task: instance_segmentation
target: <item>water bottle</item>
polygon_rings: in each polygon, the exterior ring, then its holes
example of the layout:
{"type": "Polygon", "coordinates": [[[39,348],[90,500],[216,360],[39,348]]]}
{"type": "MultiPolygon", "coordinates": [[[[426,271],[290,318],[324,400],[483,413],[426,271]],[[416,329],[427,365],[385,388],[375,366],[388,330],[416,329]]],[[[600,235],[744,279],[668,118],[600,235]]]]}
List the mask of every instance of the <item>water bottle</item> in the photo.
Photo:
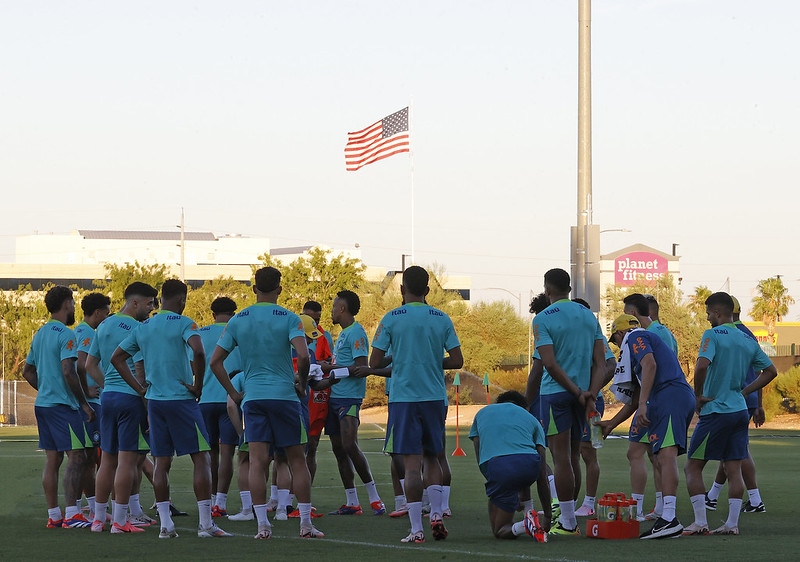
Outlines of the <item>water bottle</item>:
{"type": "Polygon", "coordinates": [[[590,416],[589,420],[591,436],[591,443],[593,448],[597,449],[603,447],[603,434],[602,427],[598,425],[602,418],[600,414],[595,411],[590,416]]]}

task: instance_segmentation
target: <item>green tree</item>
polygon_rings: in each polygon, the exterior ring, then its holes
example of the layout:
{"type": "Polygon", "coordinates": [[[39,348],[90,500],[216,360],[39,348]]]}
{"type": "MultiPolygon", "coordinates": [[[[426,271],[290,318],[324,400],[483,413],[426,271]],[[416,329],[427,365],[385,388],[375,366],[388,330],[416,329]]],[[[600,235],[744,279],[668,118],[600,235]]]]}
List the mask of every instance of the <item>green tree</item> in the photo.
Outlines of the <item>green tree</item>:
{"type": "Polygon", "coordinates": [[[140,281],[159,289],[169,275],[169,267],[163,264],[145,265],[137,261],[132,264],[119,265],[105,264],[105,279],[95,280],[94,285],[107,294],[111,300],[111,311],[116,313],[124,303],[124,291],[129,284],[135,281],[140,281]]]}
{"type": "Polygon", "coordinates": [[[749,314],[754,320],[763,322],[767,328],[769,335],[773,337],[776,322],[780,322],[784,316],[788,313],[788,307],[796,302],[788,293],[788,289],[784,285],[780,277],[776,276],[760,281],[757,286],[758,295],[752,299],[753,308],[749,314]]]}
{"type": "Polygon", "coordinates": [[[3,334],[5,375],[7,379],[22,379],[22,370],[35,332],[48,321],[49,315],[44,303],[44,296],[46,292],[52,285],[47,284],[42,290],[34,291],[30,285],[18,287],[17,291],[0,291],[0,330],[3,334]]]}
{"type": "Polygon", "coordinates": [[[694,293],[689,296],[688,305],[690,312],[696,321],[701,322],[707,318],[705,302],[712,292],[706,285],[701,285],[696,287],[694,293]]]}
{"type": "Polygon", "coordinates": [[[212,280],[208,280],[199,288],[190,290],[184,315],[193,319],[198,325],[203,326],[213,323],[213,316],[210,309],[212,303],[216,298],[224,296],[233,299],[237,305],[237,310],[241,310],[255,303],[256,299],[251,287],[243,282],[237,281],[230,277],[221,277],[212,280]]]}

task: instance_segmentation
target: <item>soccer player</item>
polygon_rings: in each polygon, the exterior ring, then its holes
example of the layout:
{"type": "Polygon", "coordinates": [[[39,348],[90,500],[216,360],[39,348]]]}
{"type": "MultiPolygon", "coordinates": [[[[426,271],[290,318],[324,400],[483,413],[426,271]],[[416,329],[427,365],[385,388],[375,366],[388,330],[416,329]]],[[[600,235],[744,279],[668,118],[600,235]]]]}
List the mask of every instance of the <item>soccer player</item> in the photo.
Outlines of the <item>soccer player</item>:
{"type": "MultiPolygon", "coordinates": [[[[199,402],[200,408],[210,440],[212,487],[212,517],[220,517],[227,516],[227,496],[233,473],[233,454],[239,442],[239,437],[227,413],[227,394],[207,364],[205,371],[202,393],[199,402]]],[[[235,315],[237,307],[235,302],[227,297],[219,297],[212,302],[211,307],[214,323],[200,328],[199,333],[207,357],[211,356],[221,335],[230,319],[235,315]]],[[[241,370],[241,360],[238,350],[234,350],[226,359],[225,367],[228,372],[235,374],[241,370]]]]}
{"type": "Polygon", "coordinates": [[[420,543],[425,541],[422,522],[423,469],[431,503],[430,521],[433,537],[437,540],[445,539],[448,533],[443,522],[443,509],[442,470],[438,456],[443,447],[443,436],[446,414],[444,369],[460,369],[464,363],[461,348],[451,320],[446,314],[426,304],[424,300],[429,291],[427,271],[416,265],[404,270],[401,287],[404,304],[384,315],[375,334],[369,364],[372,369],[382,367],[386,351],[392,346],[392,383],[389,398],[389,420],[384,452],[402,456],[405,472],[405,489],[412,532],[401,542],[420,543]]]}
{"type": "Polygon", "coordinates": [[[169,476],[173,455],[190,455],[194,466],[194,487],[199,513],[198,538],[233,536],[219,528],[212,520],[210,459],[208,437],[197,400],[201,396],[205,366],[205,353],[196,323],[182,314],[185,307],[188,290],[186,284],[176,279],[164,281],[161,290],[161,309],[158,314],[146,320],[122,342],[112,355],[111,362],[125,381],[148,401],[151,452],[155,460],[154,487],[161,527],[159,538],[168,539],[178,537],[170,512],[169,476]],[[142,385],[131,373],[126,359],[142,352],[146,385],[142,385]]]}
{"type": "Polygon", "coordinates": [[[777,376],[777,370],[756,341],[733,325],[734,302],[726,292],[716,292],[706,300],[707,317],[712,327],[703,333],[694,379],[697,408],[700,418],[691,439],[685,470],[687,485],[696,520],[686,529],[685,534],[708,534],[704,487],[702,471],[708,460],[722,460],[729,484],[729,513],[725,523],[711,534],[739,535],[738,522],[744,488],[741,465],[748,456],[748,415],[745,396],[762,388],[777,376]],[[757,371],[762,371],[754,381],[745,385],[747,370],[751,366],[757,371]]]}
{"type": "Polygon", "coordinates": [[[358,295],[350,290],[338,291],[332,307],[332,321],[342,328],[333,351],[332,362],[319,364],[326,375],[335,369],[348,369],[348,375],[331,387],[325,430],[330,439],[346,495],[346,502],[330,515],[353,515],[362,513],[354,481],[354,471],[358,473],[368,492],[370,504],[374,515],[382,515],[387,511],[379,495],[367,459],[358,446],[359,411],[366,391],[366,378],[355,376],[357,367],[366,366],[369,353],[368,339],[365,330],[354,318],[361,308],[358,295]]]}
{"type": "Polygon", "coordinates": [[[76,369],[77,347],[74,333],[68,326],[74,324],[75,305],[72,290],[63,286],[54,286],[45,294],[45,305],[51,316],[50,320],[35,333],[23,370],[23,377],[38,392],[35,403],[35,414],[39,431],[39,448],[45,450],[46,457],[42,480],[48,511],[47,527],[81,528],[91,526],[90,522],[85,519],[76,505],[81,489],[81,479],[86,461],[85,449],[91,446],[79,409],[83,410],[91,423],[95,417],[95,412],[86,400],[76,369]],[[64,476],[65,513],[63,519],[58,502],[58,483],[59,469],[66,451],[68,460],[64,476]]]}
{"type": "MultiPolygon", "coordinates": [[[[742,507],[742,513],[762,513],[766,511],[757,483],[755,466],[748,444],[748,457],[742,461],[742,475],[749,497],[742,507]]],[[[762,389],[746,396],[746,403],[749,415],[757,428],[765,422],[765,415],[762,405],[762,389]]],[[[727,479],[724,469],[720,462],[712,487],[706,494],[706,507],[710,510],[716,510],[719,494],[727,479]]],[[[737,328],[751,337],[755,337],[749,329],[740,320],[740,305],[736,297],[731,296],[734,302],[733,320],[737,328]]],[[[757,378],[757,372],[750,366],[745,379],[745,384],[749,384],[757,378]]]]}
{"type": "Polygon", "coordinates": [[[625,405],[612,419],[600,423],[605,436],[614,428],[635,413],[640,426],[647,429],[650,441],[659,469],[657,473],[661,479],[657,484],[663,492],[663,514],[655,522],[652,529],[643,533],[639,538],[648,539],[671,537],[681,535],[683,528],[676,516],[676,497],[678,482],[677,456],[685,454],[688,428],[694,413],[695,401],[676,356],[657,334],[640,328],[637,318],[623,313],[613,322],[611,330],[611,340],[621,348],[625,347],[630,358],[630,367],[636,387],[630,404],[625,405]]]}
{"type": "Polygon", "coordinates": [[[258,527],[255,539],[269,539],[272,534],[271,526],[267,518],[266,485],[270,462],[270,445],[283,448],[290,466],[300,514],[300,536],[306,538],[320,538],[325,536],[311,524],[311,494],[310,477],[304,456],[304,446],[307,441],[307,434],[301,414],[299,400],[306,398],[306,386],[310,362],[303,325],[298,315],[278,305],[277,300],[282,291],[280,271],[273,267],[265,267],[256,271],[253,289],[257,298],[257,303],[244,309],[231,319],[211,358],[211,369],[235,403],[243,402],[245,438],[249,448],[249,485],[258,527]],[[244,395],[235,389],[224,366],[224,360],[235,347],[239,347],[244,373],[244,395]],[[291,348],[296,349],[298,372],[294,373],[291,355],[291,348]]]}
{"type": "Polygon", "coordinates": [[[595,400],[604,380],[605,362],[605,339],[596,318],[586,307],[567,299],[571,290],[569,274],[561,269],[551,269],[544,275],[544,288],[551,305],[535,317],[533,328],[536,349],[541,358],[544,369],[541,386],[541,410],[550,450],[553,457],[555,480],[561,514],[549,533],[556,535],[579,535],[574,505],[575,479],[573,461],[579,454],[581,437],[586,418],[596,409],[595,400]]]}
{"type": "MultiPolygon", "coordinates": [[[[147,439],[147,413],[145,404],[138,394],[125,382],[111,362],[111,356],[120,343],[152,312],[157,290],[144,282],[134,282],[127,286],[124,292],[125,302],[119,312],[106,318],[98,327],[87,355],[86,369],[93,380],[103,387],[101,398],[103,413],[100,426],[102,456],[96,478],[94,519],[92,525],[92,532],[104,532],[109,497],[113,488],[115,500],[112,510],[113,519],[111,533],[139,532],[138,526],[150,524],[152,520],[144,514],[138,501],[141,470],[149,445],[147,439]]],[[[141,355],[132,359],[128,366],[139,373],[141,369],[141,355]]]]}
{"type": "Polygon", "coordinates": [[[677,340],[668,328],[660,323],[660,319],[659,315],[660,307],[656,298],[652,295],[648,294],[644,294],[643,296],[647,301],[649,309],[649,317],[651,321],[650,325],[647,329],[656,332],[673,351],[677,356],[678,352],[677,340]]]}
{"type": "Polygon", "coordinates": [[[507,391],[498,396],[495,403],[481,409],[475,416],[469,435],[473,441],[477,460],[481,471],[487,481],[485,485],[486,493],[489,498],[489,515],[491,528],[496,538],[513,539],[526,533],[539,542],[544,542],[551,523],[550,495],[543,458],[545,454],[545,436],[541,425],[536,418],[527,411],[525,398],[517,391],[507,391]],[[534,482],[538,482],[537,488],[540,501],[544,507],[543,524],[539,524],[538,513],[532,509],[526,512],[522,521],[513,524],[514,514],[519,505],[518,497],[521,491],[530,487],[534,482]]]}
{"type": "Polygon", "coordinates": [[[77,372],[87,400],[95,411],[95,419],[90,423],[84,412],[84,424],[93,446],[86,450],[87,460],[82,478],[82,489],[87,498],[90,513],[93,518],[95,498],[95,473],[98,463],[98,455],[100,444],[100,428],[101,408],[100,395],[101,389],[97,383],[87,375],[85,366],[88,353],[97,327],[108,315],[110,311],[110,298],[100,293],[91,293],[83,298],[81,302],[84,318],[74,330],[78,349],[77,372]]]}
{"type": "MultiPolygon", "coordinates": [[[[239,450],[237,456],[237,484],[239,489],[242,506],[240,513],[227,516],[230,521],[252,521],[254,517],[252,498],[249,483],[249,448],[244,438],[244,429],[241,409],[229,395],[227,401],[227,408],[229,417],[239,437],[239,450]]],[[[243,394],[244,390],[244,372],[240,371],[231,380],[231,384],[236,391],[243,394]]]]}

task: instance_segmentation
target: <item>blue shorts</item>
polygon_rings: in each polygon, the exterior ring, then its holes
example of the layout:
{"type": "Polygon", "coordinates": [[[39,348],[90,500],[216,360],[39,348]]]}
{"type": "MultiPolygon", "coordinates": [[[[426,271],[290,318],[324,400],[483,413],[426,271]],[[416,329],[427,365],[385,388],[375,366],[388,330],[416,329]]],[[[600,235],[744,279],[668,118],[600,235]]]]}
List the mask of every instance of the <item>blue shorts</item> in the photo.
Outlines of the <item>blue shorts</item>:
{"type": "Polygon", "coordinates": [[[647,413],[650,424],[647,429],[648,439],[654,454],[658,454],[659,450],[666,447],[677,446],[679,455],[686,453],[687,432],[695,411],[696,403],[695,395],[689,386],[679,388],[667,388],[655,394],[652,394],[648,403],[647,413]]]}
{"type": "Polygon", "coordinates": [[[228,415],[226,403],[201,403],[199,406],[209,438],[209,444],[214,445],[218,444],[235,445],[239,444],[239,437],[228,415]]]}
{"type": "Polygon", "coordinates": [[[153,457],[170,457],[174,454],[181,456],[210,450],[208,436],[198,403],[193,399],[173,400],[157,400],[149,399],[148,405],[150,432],[151,453],[153,457]]]}
{"type": "MultiPolygon", "coordinates": [[[[581,442],[591,442],[591,436],[590,427],[584,415],[584,421],[581,439],[581,442]]],[[[595,408],[602,418],[604,412],[605,406],[604,399],[601,394],[597,399],[595,408]]]]}
{"type": "Polygon", "coordinates": [[[481,470],[487,480],[485,484],[486,494],[494,505],[506,512],[515,512],[518,507],[518,495],[520,490],[530,487],[537,479],[540,473],[541,459],[538,453],[529,453],[527,454],[513,454],[494,457],[480,466],[481,470]]]}
{"type": "Polygon", "coordinates": [[[447,405],[442,401],[409,402],[395,402],[389,403],[389,415],[391,422],[387,427],[387,432],[384,448],[384,453],[406,455],[416,455],[425,452],[436,455],[443,449],[443,438],[447,409],[447,405]]]}
{"type": "Polygon", "coordinates": [[[39,448],[45,450],[63,451],[78,450],[92,447],[91,441],[86,431],[80,411],[74,410],[68,405],[55,405],[53,406],[35,406],[35,416],[37,421],[39,436],[39,448]]]}
{"type": "Polygon", "coordinates": [[[688,454],[690,459],[707,460],[741,460],[748,457],[748,432],[749,418],[746,410],[732,413],[714,413],[700,416],[700,420],[696,426],[690,442],[688,454]]]}
{"type": "Polygon", "coordinates": [[[327,417],[325,423],[325,434],[331,436],[335,436],[340,434],[340,425],[339,421],[346,416],[352,416],[359,420],[360,407],[362,403],[362,399],[340,398],[331,398],[328,401],[328,408],[327,417]]]}
{"type": "Polygon", "coordinates": [[[541,421],[547,437],[570,430],[572,440],[580,440],[585,422],[585,410],[571,393],[565,391],[557,393],[541,395],[541,421]]]}
{"type": "Polygon", "coordinates": [[[265,442],[276,448],[284,448],[297,445],[303,445],[307,443],[307,432],[301,415],[299,402],[288,400],[259,399],[245,402],[243,408],[245,431],[245,438],[248,443],[257,442],[265,442]]]}
{"type": "Polygon", "coordinates": [[[144,452],[150,449],[149,442],[147,437],[148,427],[147,413],[144,402],[140,396],[116,391],[104,391],[101,398],[103,413],[100,420],[101,450],[111,454],[116,454],[120,451],[140,451],[144,452]]]}
{"type": "Polygon", "coordinates": [[[629,430],[629,442],[635,442],[639,443],[649,444],[649,438],[648,429],[645,427],[640,427],[636,422],[638,411],[637,410],[631,419],[629,430]]]}
{"type": "Polygon", "coordinates": [[[101,438],[101,434],[100,430],[102,414],[102,404],[91,402],[89,403],[95,412],[95,419],[91,422],[88,421],[88,416],[82,409],[80,410],[87,434],[89,437],[93,447],[100,447],[101,438]]]}

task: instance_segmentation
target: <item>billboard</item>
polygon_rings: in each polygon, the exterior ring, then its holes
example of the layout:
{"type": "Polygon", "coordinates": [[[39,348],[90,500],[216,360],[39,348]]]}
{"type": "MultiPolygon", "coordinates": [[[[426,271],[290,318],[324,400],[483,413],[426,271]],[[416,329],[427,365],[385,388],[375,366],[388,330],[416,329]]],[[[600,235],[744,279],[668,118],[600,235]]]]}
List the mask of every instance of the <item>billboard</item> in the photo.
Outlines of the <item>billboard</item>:
{"type": "Polygon", "coordinates": [[[616,285],[631,285],[638,281],[649,282],[654,282],[668,274],[668,260],[663,256],[649,252],[630,252],[616,258],[614,266],[616,285]]]}

